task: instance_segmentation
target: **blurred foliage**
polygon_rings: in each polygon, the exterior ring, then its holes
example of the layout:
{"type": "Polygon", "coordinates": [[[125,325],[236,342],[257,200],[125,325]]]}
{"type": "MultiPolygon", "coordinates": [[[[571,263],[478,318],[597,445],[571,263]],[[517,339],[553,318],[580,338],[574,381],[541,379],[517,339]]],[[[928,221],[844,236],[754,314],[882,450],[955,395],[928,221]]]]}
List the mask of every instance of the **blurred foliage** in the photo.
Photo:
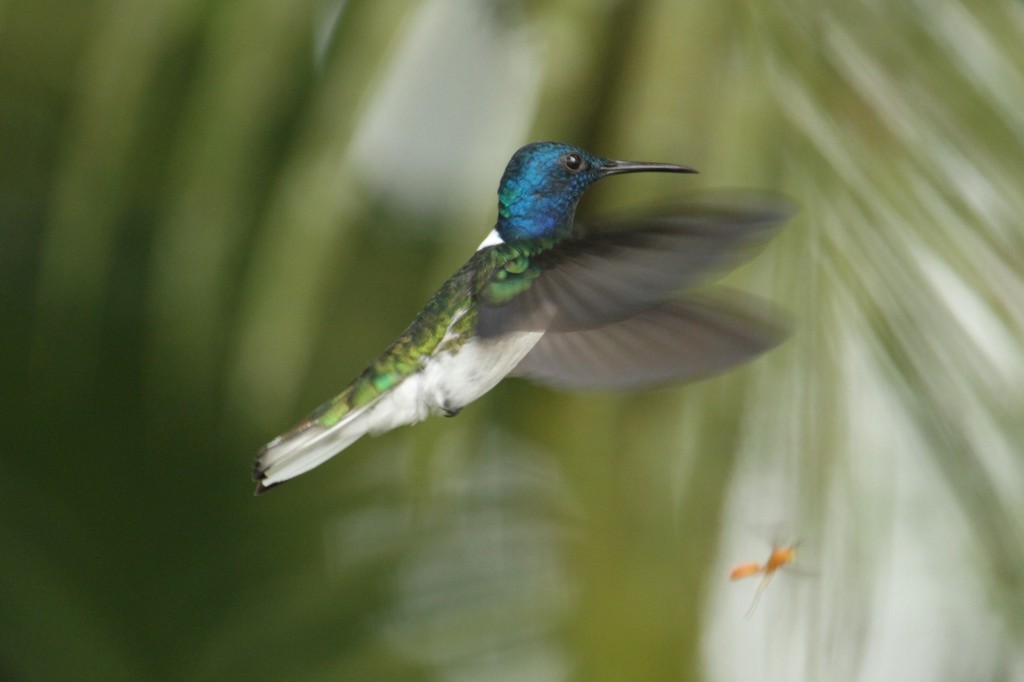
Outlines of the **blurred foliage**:
{"type": "MultiPolygon", "coordinates": [[[[1024,679],[1024,230],[1024,5],[1008,0],[725,3],[305,0],[276,2],[6,0],[0,4],[0,464],[0,679],[349,680],[1024,679]],[[569,140],[611,157],[687,163],[703,171],[685,187],[740,185],[776,189],[797,199],[804,211],[766,252],[729,281],[785,304],[802,323],[790,343],[748,368],[705,383],[640,395],[562,395],[510,380],[459,415],[361,442],[331,464],[257,501],[250,495],[249,466],[258,447],[337,390],[392,339],[491,227],[500,172],[516,147],[532,138],[569,140]],[[752,591],[726,582],[729,562],[763,559],[773,541],[795,541],[808,575],[779,575],[749,622],[742,619],[752,591]]],[[[680,178],[617,178],[590,191],[580,214],[671,198],[680,178]]]]}

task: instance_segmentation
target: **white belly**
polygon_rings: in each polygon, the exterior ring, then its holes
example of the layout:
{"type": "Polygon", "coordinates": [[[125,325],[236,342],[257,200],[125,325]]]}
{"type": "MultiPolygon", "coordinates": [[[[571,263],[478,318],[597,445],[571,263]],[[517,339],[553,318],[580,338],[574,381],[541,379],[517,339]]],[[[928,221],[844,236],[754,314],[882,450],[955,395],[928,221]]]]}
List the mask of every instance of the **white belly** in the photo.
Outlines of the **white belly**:
{"type": "Polygon", "coordinates": [[[519,332],[483,341],[476,339],[468,341],[454,353],[444,351],[432,357],[419,372],[409,377],[369,406],[373,413],[366,415],[370,433],[378,433],[421,420],[432,414],[456,411],[485,394],[510,372],[539,340],[543,332],[519,332]]]}
{"type": "Polygon", "coordinates": [[[469,340],[456,354],[442,353],[440,357],[435,357],[421,373],[428,401],[435,410],[458,409],[475,400],[490,390],[514,368],[539,340],[543,332],[520,332],[482,341],[477,339],[469,340]]]}

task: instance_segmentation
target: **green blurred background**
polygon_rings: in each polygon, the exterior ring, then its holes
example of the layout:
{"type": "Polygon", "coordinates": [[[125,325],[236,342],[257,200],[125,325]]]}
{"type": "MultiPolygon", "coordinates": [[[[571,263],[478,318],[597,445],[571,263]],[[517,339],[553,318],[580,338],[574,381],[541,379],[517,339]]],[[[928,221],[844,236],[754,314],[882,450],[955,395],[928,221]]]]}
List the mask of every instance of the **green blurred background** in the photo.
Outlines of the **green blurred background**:
{"type": "Polygon", "coordinates": [[[1024,4],[1010,0],[687,2],[293,0],[281,1],[6,0],[0,8],[0,680],[1024,680],[1024,4]],[[781,302],[800,322],[788,344],[740,371],[700,384],[637,395],[568,395],[509,380],[459,415],[362,441],[330,464],[258,500],[251,495],[250,467],[257,448],[343,386],[407,324],[432,291],[472,252],[494,222],[497,182],[511,152],[534,138],[570,141],[610,157],[685,163],[703,171],[697,178],[629,177],[604,182],[587,195],[580,215],[669,199],[681,188],[744,186],[784,191],[803,211],[760,257],[728,281],[781,302]],[[778,575],[750,619],[743,618],[757,584],[727,582],[731,564],[765,559],[772,543],[800,541],[800,569],[778,575]]]}

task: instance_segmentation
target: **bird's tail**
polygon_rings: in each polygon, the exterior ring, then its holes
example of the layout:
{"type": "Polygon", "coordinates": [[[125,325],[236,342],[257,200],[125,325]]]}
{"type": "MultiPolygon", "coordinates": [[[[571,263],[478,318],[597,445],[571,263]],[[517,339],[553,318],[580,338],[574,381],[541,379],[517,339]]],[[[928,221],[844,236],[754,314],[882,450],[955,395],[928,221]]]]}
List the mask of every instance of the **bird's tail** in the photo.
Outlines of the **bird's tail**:
{"type": "Polygon", "coordinates": [[[316,467],[346,448],[368,432],[372,426],[365,418],[373,404],[352,410],[334,425],[324,427],[317,419],[306,420],[290,431],[269,442],[259,453],[254,464],[253,479],[258,483],[255,494],[259,495],[271,488],[316,467]]]}

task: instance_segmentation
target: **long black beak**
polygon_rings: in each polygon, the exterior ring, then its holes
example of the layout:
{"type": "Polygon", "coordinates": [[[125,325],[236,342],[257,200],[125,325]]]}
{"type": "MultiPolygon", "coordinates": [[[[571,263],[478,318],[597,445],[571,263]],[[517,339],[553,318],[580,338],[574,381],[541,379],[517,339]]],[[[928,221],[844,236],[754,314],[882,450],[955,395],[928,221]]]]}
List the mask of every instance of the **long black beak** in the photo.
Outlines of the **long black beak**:
{"type": "Polygon", "coordinates": [[[636,172],[662,172],[685,173],[699,173],[695,169],[675,164],[644,162],[635,162],[611,160],[606,160],[600,168],[598,169],[601,177],[609,175],[636,172]]]}

